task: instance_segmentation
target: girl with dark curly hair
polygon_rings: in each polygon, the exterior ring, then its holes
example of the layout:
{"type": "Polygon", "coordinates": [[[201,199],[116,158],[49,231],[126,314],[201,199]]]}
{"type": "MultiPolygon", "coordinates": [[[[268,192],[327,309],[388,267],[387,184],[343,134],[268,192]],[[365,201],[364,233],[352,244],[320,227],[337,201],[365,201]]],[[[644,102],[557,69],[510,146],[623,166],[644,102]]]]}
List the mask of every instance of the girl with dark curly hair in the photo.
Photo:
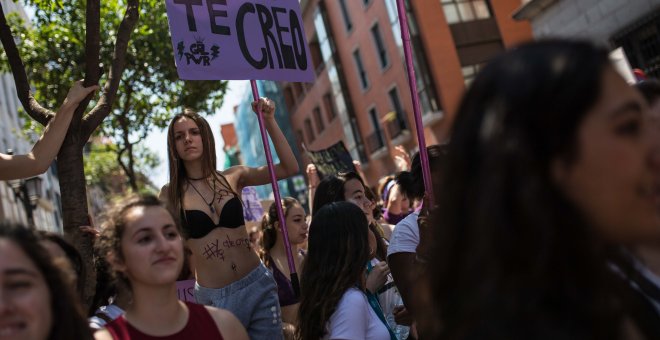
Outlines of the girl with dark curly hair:
{"type": "Polygon", "coordinates": [[[103,329],[95,333],[95,339],[195,339],[199,338],[228,339],[248,339],[246,331],[236,317],[226,310],[180,301],[176,293],[176,281],[182,270],[185,258],[183,242],[176,219],[155,196],[138,196],[122,200],[113,210],[105,223],[100,238],[96,240],[99,252],[109,263],[115,276],[128,287],[131,293],[131,302],[126,309],[125,314],[107,324],[103,329]]]}

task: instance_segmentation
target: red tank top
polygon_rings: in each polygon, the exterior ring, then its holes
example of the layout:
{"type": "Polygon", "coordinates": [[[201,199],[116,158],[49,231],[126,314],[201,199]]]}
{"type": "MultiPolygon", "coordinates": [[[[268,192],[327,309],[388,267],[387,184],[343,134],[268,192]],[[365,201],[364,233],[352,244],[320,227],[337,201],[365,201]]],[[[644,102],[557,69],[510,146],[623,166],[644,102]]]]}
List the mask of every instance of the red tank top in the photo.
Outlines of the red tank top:
{"type": "Polygon", "coordinates": [[[150,335],[143,333],[135,328],[127,322],[123,315],[105,326],[115,340],[140,340],[144,339],[149,340],[177,340],[200,339],[223,339],[221,334],[215,322],[209,312],[204,306],[188,302],[185,302],[189,310],[189,315],[188,320],[184,328],[175,334],[159,337],[150,335]]]}

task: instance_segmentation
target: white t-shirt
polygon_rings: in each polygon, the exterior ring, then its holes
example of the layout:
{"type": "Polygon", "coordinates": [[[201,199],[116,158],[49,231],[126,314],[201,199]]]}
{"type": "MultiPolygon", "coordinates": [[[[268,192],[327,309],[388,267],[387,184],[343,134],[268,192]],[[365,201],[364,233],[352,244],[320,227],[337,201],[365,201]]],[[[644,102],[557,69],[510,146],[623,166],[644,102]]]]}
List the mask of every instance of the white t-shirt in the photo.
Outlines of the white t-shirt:
{"type": "Polygon", "coordinates": [[[387,255],[390,256],[391,254],[404,252],[411,253],[416,253],[416,249],[419,243],[419,229],[417,221],[420,212],[413,212],[407,216],[396,225],[392,234],[388,248],[387,255]]]}
{"type": "Polygon", "coordinates": [[[326,326],[327,332],[323,339],[362,340],[389,340],[390,336],[386,327],[369,305],[366,295],[361,291],[355,288],[349,288],[343,295],[335,311],[326,326]]]}

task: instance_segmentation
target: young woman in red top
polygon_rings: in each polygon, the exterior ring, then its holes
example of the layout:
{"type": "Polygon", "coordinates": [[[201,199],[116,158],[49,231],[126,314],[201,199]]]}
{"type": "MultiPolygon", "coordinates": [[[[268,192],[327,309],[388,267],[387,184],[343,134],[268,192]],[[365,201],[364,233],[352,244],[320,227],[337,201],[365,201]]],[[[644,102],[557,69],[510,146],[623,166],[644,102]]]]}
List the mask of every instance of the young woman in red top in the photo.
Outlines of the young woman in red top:
{"type": "Polygon", "coordinates": [[[100,254],[104,254],[119,280],[126,281],[132,292],[132,302],[126,310],[125,314],[107,325],[95,334],[96,339],[248,339],[246,332],[238,320],[228,311],[181,301],[176,296],[176,280],[183,266],[184,256],[183,240],[172,215],[154,195],[130,199],[119,206],[111,215],[97,244],[100,249],[100,254]]]}

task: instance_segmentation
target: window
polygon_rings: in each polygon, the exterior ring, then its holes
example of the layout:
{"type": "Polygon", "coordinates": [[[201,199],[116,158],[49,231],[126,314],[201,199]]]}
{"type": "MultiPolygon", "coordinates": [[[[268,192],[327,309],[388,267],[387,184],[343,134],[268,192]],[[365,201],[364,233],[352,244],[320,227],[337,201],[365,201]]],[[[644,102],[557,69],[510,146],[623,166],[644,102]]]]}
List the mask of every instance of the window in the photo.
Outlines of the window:
{"type": "Polygon", "coordinates": [[[387,52],[378,24],[376,23],[371,29],[372,38],[373,38],[376,50],[380,63],[381,68],[385,68],[389,64],[387,52]]]}
{"type": "Polygon", "coordinates": [[[393,110],[395,114],[393,118],[389,120],[387,124],[387,128],[391,138],[395,138],[399,136],[403,130],[407,129],[406,119],[405,112],[401,103],[396,87],[393,87],[388,93],[389,98],[392,105],[393,110]]]}
{"type": "Polygon", "coordinates": [[[346,4],[346,0],[339,0],[340,9],[344,20],[346,30],[351,32],[352,28],[352,24],[351,19],[349,15],[348,9],[346,4]]]}
{"type": "Polygon", "coordinates": [[[358,75],[361,85],[362,89],[364,89],[368,88],[369,84],[369,83],[362,59],[359,50],[355,50],[353,54],[354,59],[356,66],[358,75]]]}
{"type": "Polygon", "coordinates": [[[385,145],[379,121],[377,112],[375,108],[371,108],[369,111],[369,115],[374,129],[373,133],[367,137],[367,141],[368,147],[370,152],[373,153],[384,147],[385,145]]]}
{"type": "Polygon", "coordinates": [[[446,19],[449,24],[453,24],[463,22],[467,22],[482,19],[486,19],[491,17],[490,9],[486,0],[440,0],[442,4],[446,19]]]}
{"type": "Polygon", "coordinates": [[[331,122],[337,115],[336,109],[333,100],[332,96],[330,92],[327,92],[323,97],[324,110],[325,110],[327,117],[328,122],[331,122]]]}
{"type": "MultiPolygon", "coordinates": [[[[426,54],[417,25],[415,15],[409,0],[404,2],[410,30],[410,35],[413,52],[413,65],[417,78],[417,88],[421,106],[424,114],[440,111],[440,102],[438,100],[434,82],[430,75],[430,70],[426,58],[426,54]]],[[[403,47],[401,37],[401,30],[398,17],[396,0],[385,0],[393,34],[401,56],[403,57],[403,47]]]]}
{"type": "Polygon", "coordinates": [[[307,135],[307,139],[308,143],[312,143],[315,139],[315,135],[313,130],[311,120],[308,118],[306,118],[304,122],[304,125],[305,131],[307,135]]]}
{"type": "Polygon", "coordinates": [[[322,133],[324,129],[324,125],[320,107],[315,107],[313,111],[314,117],[314,118],[316,125],[317,133],[320,134],[322,133]]]}
{"type": "Polygon", "coordinates": [[[308,43],[311,58],[317,75],[324,69],[325,65],[322,54],[320,45],[317,34],[315,34],[313,39],[308,43]]]}

